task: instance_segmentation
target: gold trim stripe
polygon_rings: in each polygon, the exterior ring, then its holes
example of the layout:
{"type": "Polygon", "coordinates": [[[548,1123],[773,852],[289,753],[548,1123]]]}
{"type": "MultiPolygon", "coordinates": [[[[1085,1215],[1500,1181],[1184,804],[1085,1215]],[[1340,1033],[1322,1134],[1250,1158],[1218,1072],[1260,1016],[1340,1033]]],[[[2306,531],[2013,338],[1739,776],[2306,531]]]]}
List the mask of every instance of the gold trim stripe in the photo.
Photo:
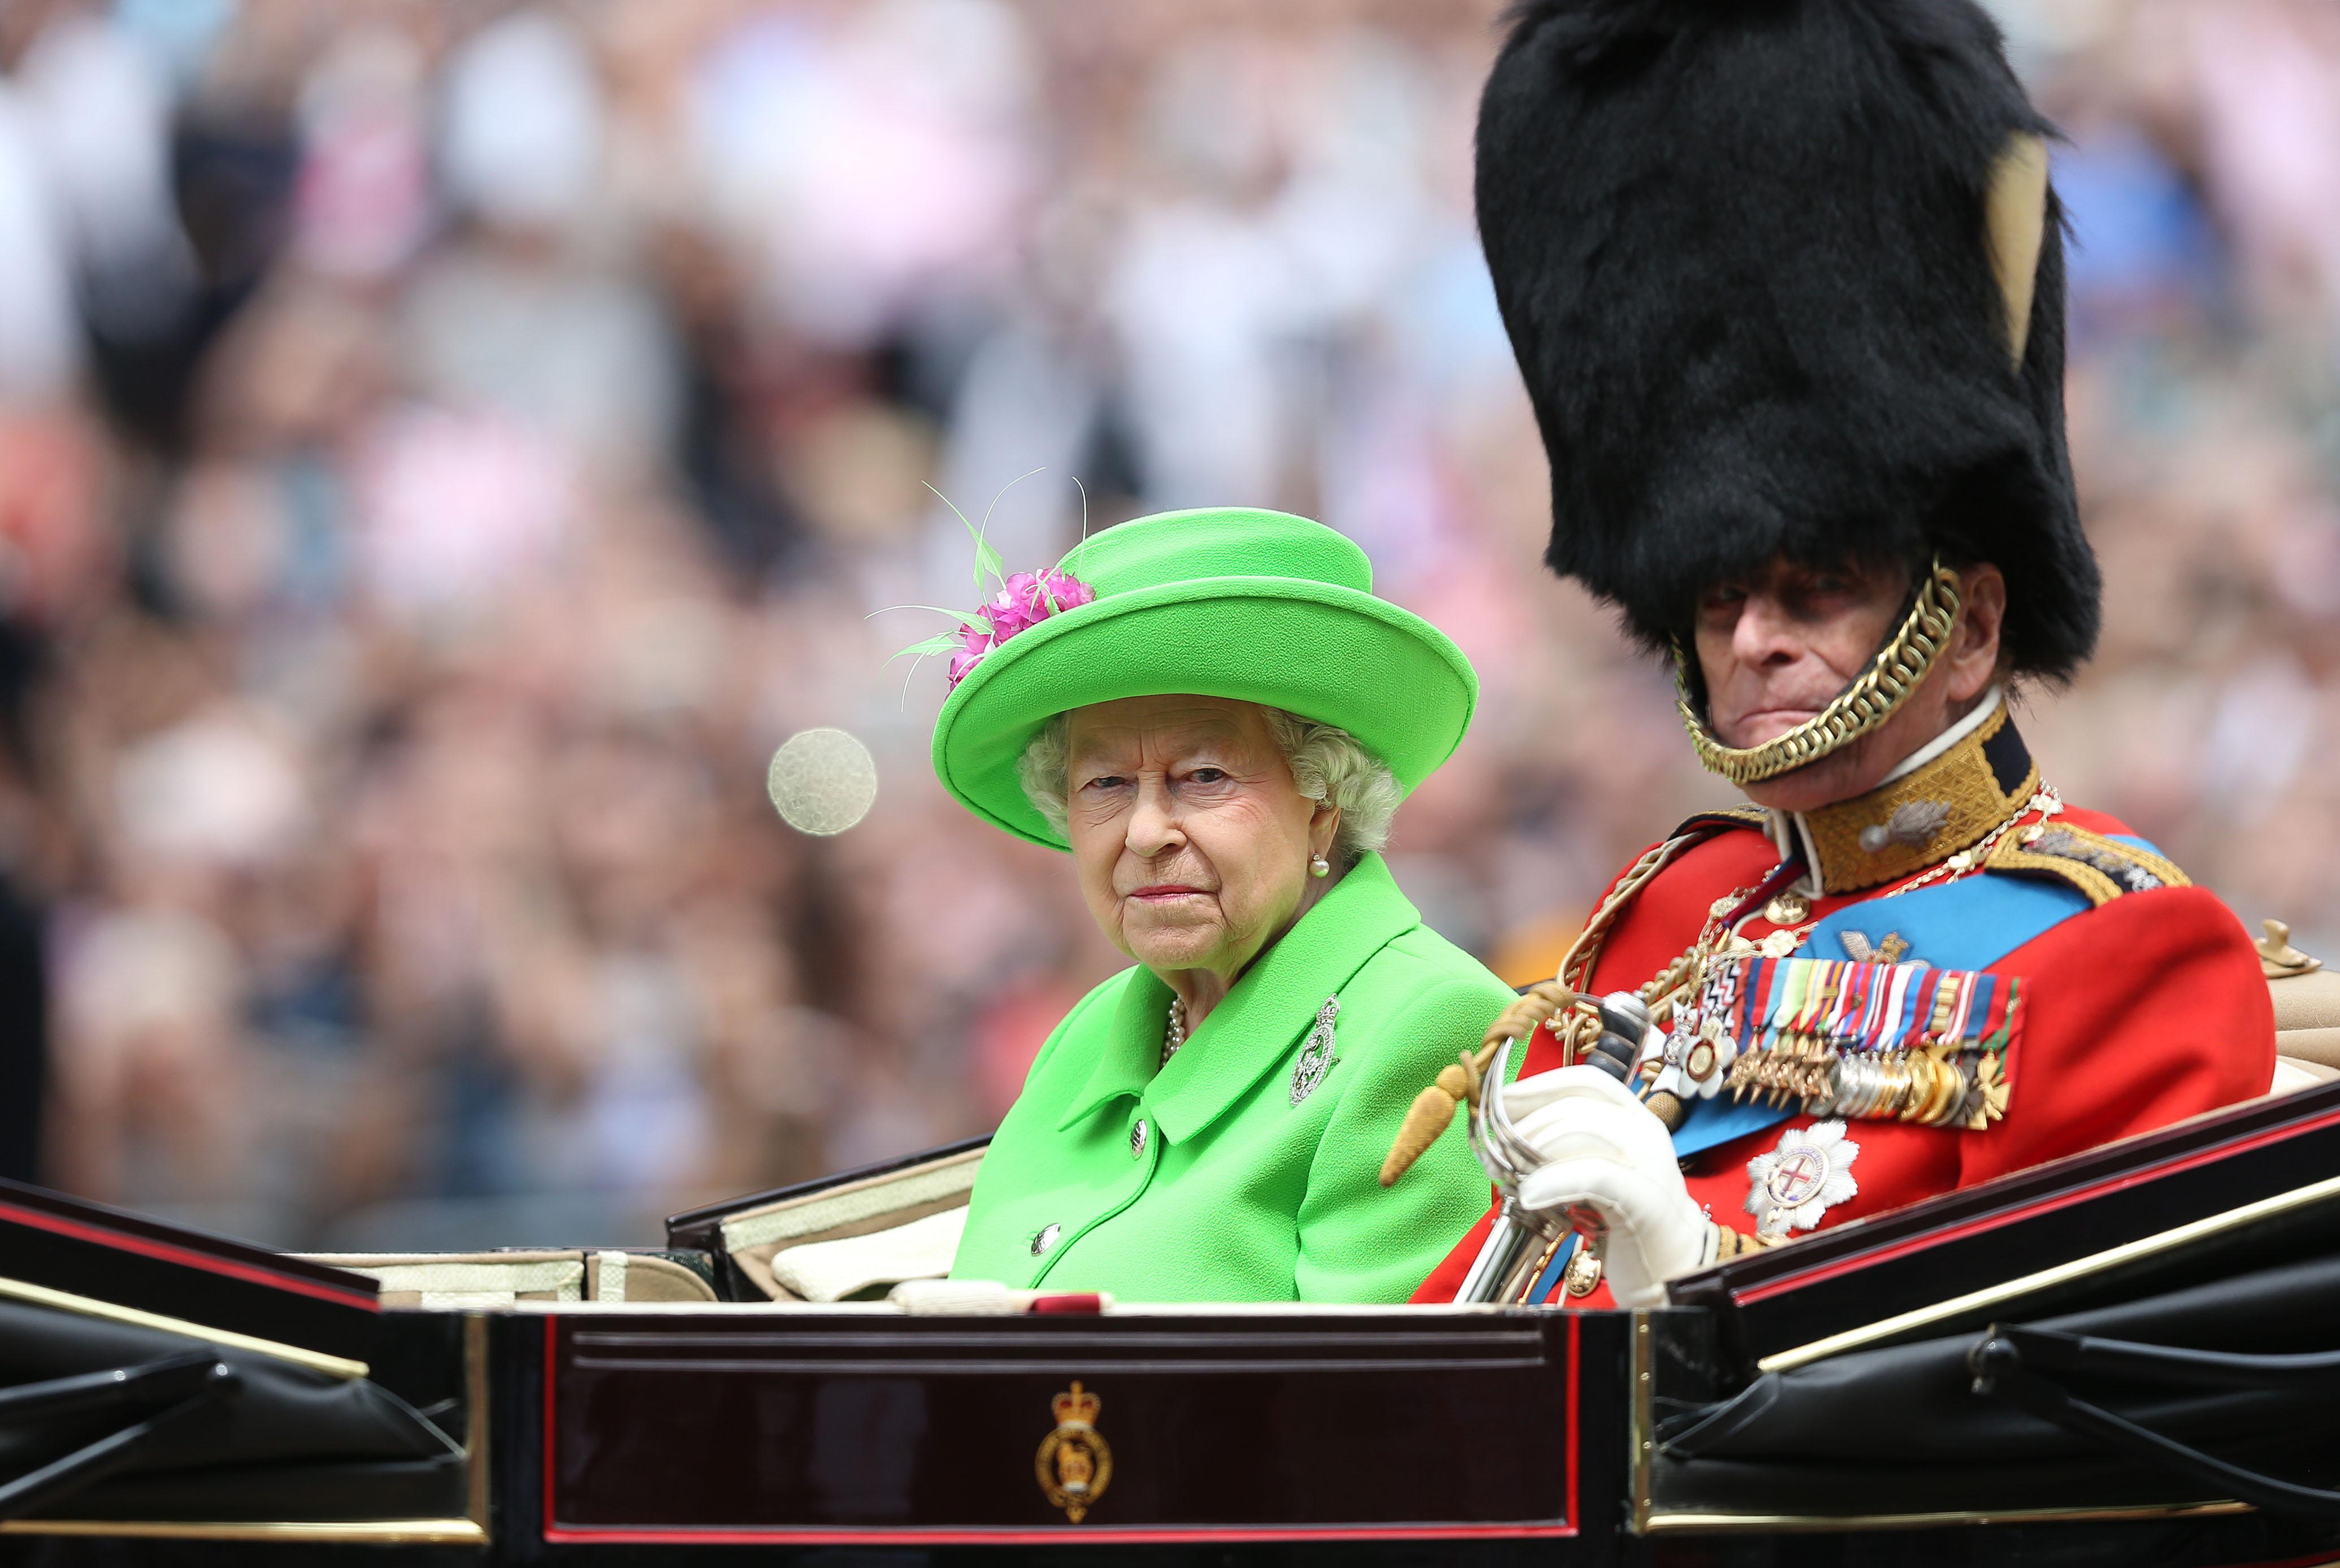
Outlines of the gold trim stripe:
{"type": "Polygon", "coordinates": [[[490,1370],[489,1325],[484,1314],[467,1314],[464,1328],[466,1411],[464,1457],[466,1468],[466,1516],[485,1540],[491,1520],[490,1370]]]}
{"type": "Polygon", "coordinates": [[[1764,1532],[1809,1533],[1893,1528],[1925,1528],[1958,1525],[2220,1516],[2252,1512],[2250,1505],[2233,1501],[2186,1504],[2153,1504],[2094,1508],[2051,1508],[1834,1515],[1681,1512],[1651,1514],[1640,1530],[1648,1533],[1722,1533],[1764,1532]]]}
{"type": "Polygon", "coordinates": [[[199,1339],[220,1346],[264,1354],[341,1378],[365,1378],[371,1370],[366,1363],[230,1331],[0,1277],[0,1297],[199,1339]]]}
{"type": "Polygon", "coordinates": [[[193,1522],[53,1520],[0,1521],[0,1534],[90,1536],[263,1542],[292,1540],[377,1543],[485,1543],[489,1538],[486,1529],[468,1518],[373,1521],[215,1523],[193,1522]]]}
{"type": "Polygon", "coordinates": [[[2250,1224],[2340,1195],[2340,1177],[2335,1177],[2107,1249],[1760,1358],[1756,1365],[1762,1373],[1789,1370],[1919,1327],[2125,1264],[2171,1247],[2186,1245],[2216,1232],[2250,1224]]]}
{"type": "Polygon", "coordinates": [[[1634,1309],[1631,1317],[1631,1370],[1633,1382],[1629,1395],[1628,1464],[1632,1504],[1629,1525],[1636,1533],[1647,1529],[1651,1522],[1652,1491],[1651,1481],[1654,1449],[1654,1364],[1651,1314],[1648,1309],[1634,1309]]]}

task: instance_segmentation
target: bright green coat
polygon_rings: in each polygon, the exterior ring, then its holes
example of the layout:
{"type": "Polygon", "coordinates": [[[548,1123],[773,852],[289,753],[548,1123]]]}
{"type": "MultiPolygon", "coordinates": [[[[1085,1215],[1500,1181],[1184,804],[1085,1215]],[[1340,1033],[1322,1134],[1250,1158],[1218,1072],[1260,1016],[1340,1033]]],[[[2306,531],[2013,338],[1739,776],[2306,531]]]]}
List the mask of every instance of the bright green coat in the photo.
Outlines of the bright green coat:
{"type": "Polygon", "coordinates": [[[1514,994],[1480,963],[1424,926],[1379,857],[1367,855],[1249,969],[1170,1061],[1157,1070],[1170,990],[1140,967],[1106,980],[1079,1002],[1049,1038],[982,1161],[953,1274],[1026,1287],[1109,1291],[1124,1300],[1403,1302],[1484,1210],[1489,1186],[1459,1129],[1443,1137],[1392,1188],[1381,1188],[1377,1173],[1413,1100],[1461,1050],[1473,1048],[1514,994]],[[1299,1059],[1326,999],[1338,999],[1334,1067],[1294,1104],[1299,1059]]]}

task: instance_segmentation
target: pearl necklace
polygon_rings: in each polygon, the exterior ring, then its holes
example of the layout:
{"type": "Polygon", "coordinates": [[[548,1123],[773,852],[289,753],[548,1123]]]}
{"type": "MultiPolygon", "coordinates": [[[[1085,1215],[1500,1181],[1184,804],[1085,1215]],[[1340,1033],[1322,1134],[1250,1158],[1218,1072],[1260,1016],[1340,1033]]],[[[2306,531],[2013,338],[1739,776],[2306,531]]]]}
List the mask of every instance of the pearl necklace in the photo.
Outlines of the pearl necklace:
{"type": "Polygon", "coordinates": [[[1182,1000],[1174,996],[1169,1004],[1160,1060],[1161,1065],[1166,1065],[1186,1040],[1185,1013],[1182,1000]]]}

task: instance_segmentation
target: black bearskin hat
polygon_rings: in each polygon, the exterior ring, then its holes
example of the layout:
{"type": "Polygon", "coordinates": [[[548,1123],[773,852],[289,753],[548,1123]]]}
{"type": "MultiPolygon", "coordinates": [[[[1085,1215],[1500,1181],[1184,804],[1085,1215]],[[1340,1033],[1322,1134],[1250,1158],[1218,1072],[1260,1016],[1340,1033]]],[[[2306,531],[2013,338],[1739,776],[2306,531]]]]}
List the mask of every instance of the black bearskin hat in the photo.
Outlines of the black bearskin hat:
{"type": "Polygon", "coordinates": [[[2003,645],[2018,672],[2060,679],[2089,656],[2098,627],[2099,572],[2079,526],[2063,429],[2064,283],[2060,208],[2046,182],[2045,124],[2007,64],[1998,28],[1972,0],[1522,0],[1482,99],[1477,143],[1476,212],[1495,289],[1551,459],[1553,520],[1548,563],[1621,607],[1633,632],[1656,646],[1687,633],[1700,593],[1774,558],[1999,565],[2009,583],[2003,645]]]}

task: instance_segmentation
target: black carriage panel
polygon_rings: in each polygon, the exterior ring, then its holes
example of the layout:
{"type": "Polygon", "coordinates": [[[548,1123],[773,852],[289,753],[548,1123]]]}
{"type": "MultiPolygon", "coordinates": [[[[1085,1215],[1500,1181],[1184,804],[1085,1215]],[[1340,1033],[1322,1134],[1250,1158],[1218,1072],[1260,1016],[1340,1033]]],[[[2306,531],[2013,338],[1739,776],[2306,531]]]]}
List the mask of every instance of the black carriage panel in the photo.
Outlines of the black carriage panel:
{"type": "Polygon", "coordinates": [[[1505,1313],[1222,1314],[1096,1317],[916,1318],[875,1312],[671,1316],[551,1315],[544,1321],[545,1539],[556,1543],[689,1542],[996,1543],[1359,1539],[1573,1538],[1583,1532],[1588,1477],[1596,1501],[1615,1496],[1616,1445],[1591,1453],[1580,1395],[1588,1355],[1616,1369],[1621,1319],[1534,1311],[1505,1313]]]}

